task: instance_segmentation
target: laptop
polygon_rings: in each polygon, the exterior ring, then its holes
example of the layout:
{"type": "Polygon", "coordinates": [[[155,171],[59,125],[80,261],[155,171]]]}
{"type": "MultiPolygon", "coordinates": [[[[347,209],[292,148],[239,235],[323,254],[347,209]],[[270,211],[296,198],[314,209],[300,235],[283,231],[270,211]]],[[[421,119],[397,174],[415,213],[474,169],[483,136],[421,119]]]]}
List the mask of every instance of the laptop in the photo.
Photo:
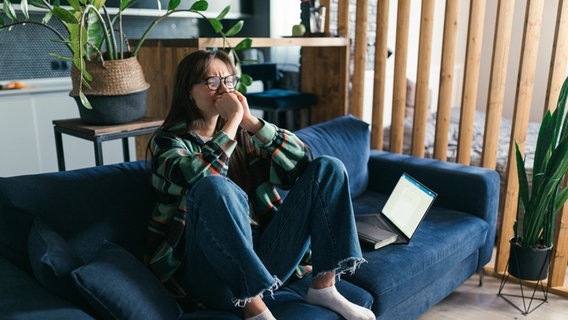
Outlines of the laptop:
{"type": "Polygon", "coordinates": [[[393,243],[408,243],[412,237],[436,198],[437,194],[421,183],[406,173],[403,173],[399,179],[383,208],[380,213],[368,214],[359,214],[355,215],[356,225],[358,233],[359,239],[373,248],[377,249],[393,243]]]}

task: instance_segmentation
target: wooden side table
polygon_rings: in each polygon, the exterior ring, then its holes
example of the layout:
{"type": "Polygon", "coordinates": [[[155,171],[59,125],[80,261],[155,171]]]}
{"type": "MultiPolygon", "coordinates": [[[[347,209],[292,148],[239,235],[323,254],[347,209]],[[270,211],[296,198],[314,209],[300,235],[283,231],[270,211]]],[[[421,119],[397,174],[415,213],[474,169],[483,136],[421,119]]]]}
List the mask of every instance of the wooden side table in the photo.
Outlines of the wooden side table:
{"type": "Polygon", "coordinates": [[[163,123],[163,119],[145,117],[139,120],[125,124],[100,126],[96,125],[85,124],[78,118],[71,119],[53,120],[56,148],[58,167],[59,171],[65,171],[65,162],[62,135],[64,133],[69,135],[87,140],[92,141],[94,145],[95,163],[98,166],[103,165],[102,142],[111,140],[122,139],[123,152],[124,162],[130,161],[128,138],[152,133],[163,123]]]}

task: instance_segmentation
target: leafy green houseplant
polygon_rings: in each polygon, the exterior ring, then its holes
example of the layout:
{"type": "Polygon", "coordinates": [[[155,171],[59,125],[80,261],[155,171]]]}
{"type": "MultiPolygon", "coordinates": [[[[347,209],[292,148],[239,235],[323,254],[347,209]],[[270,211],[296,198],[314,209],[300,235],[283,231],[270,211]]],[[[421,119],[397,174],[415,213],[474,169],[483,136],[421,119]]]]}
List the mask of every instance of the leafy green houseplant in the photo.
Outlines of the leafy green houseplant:
{"type": "Polygon", "coordinates": [[[511,241],[512,248],[516,246],[525,248],[552,249],[557,213],[568,198],[568,189],[565,185],[565,177],[568,170],[568,119],[565,115],[565,107],[568,95],[568,77],[564,82],[559,97],[556,108],[553,112],[547,111],[543,118],[538,134],[532,176],[532,184],[530,190],[525,165],[525,161],[516,142],[516,152],[517,170],[519,181],[519,196],[517,214],[517,218],[514,225],[514,237],[511,241]]]}
{"type": "MultiPolygon", "coordinates": [[[[137,0],[122,0],[116,13],[111,14],[105,5],[106,0],[67,0],[68,5],[64,6],[57,0],[21,0],[19,14],[10,0],[4,0],[0,13],[0,30],[7,29],[26,24],[33,24],[49,29],[56,38],[51,40],[59,42],[69,49],[69,56],[51,54],[57,58],[72,61],[72,75],[73,89],[70,94],[88,109],[93,109],[89,98],[93,96],[122,95],[145,91],[149,86],[144,79],[141,67],[137,62],[136,57],[147,36],[157,24],[172,15],[181,12],[192,13],[208,21],[215,32],[224,39],[225,47],[238,65],[238,57],[235,51],[250,48],[252,41],[248,39],[243,40],[234,47],[229,44],[226,38],[235,35],[242,29],[243,21],[239,21],[225,31],[221,21],[230,12],[230,6],[225,7],[215,18],[208,18],[205,14],[209,3],[205,0],[197,0],[188,8],[180,8],[181,0],[170,0],[161,14],[151,21],[134,47],[131,48],[123,31],[123,13],[135,4],[137,0]],[[97,79],[95,77],[106,77],[109,69],[117,69],[125,72],[133,70],[137,75],[125,75],[125,80],[118,84],[111,84],[107,78],[97,79]],[[30,19],[29,5],[46,11],[41,23],[30,19]],[[63,34],[48,23],[54,18],[65,26],[68,34],[63,34]],[[118,64],[129,60],[129,65],[123,66],[118,64]],[[93,88],[98,83],[102,84],[102,89],[93,88]],[[139,81],[139,85],[132,84],[139,81]]],[[[246,85],[251,80],[244,76],[241,85],[246,85]]],[[[159,8],[160,2],[156,0],[159,8]]],[[[110,76],[116,77],[116,73],[110,76]]]]}

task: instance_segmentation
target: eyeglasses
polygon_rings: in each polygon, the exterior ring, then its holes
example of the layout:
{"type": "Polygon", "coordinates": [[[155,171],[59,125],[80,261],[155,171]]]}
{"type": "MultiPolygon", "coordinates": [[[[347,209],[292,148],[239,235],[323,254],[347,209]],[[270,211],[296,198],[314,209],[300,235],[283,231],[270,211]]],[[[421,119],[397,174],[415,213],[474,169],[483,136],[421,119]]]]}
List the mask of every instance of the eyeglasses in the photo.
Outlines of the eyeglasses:
{"type": "Polygon", "coordinates": [[[230,75],[225,77],[211,76],[197,82],[198,83],[205,83],[210,91],[217,91],[221,84],[222,80],[224,84],[227,89],[231,90],[235,89],[240,78],[236,75],[230,75]]]}

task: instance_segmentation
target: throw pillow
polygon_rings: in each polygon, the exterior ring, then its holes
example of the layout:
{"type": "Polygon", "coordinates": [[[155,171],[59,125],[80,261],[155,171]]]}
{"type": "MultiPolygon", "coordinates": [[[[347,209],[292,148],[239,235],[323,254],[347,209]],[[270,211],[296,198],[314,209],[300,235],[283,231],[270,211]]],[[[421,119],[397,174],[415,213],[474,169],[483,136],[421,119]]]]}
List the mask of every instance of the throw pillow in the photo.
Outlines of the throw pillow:
{"type": "Polygon", "coordinates": [[[81,260],[63,238],[46,224],[37,216],[33,221],[28,238],[28,252],[32,270],[34,275],[39,282],[48,289],[73,302],[79,303],[78,292],[71,279],[70,272],[83,264],[81,260]]]}
{"type": "Polygon", "coordinates": [[[73,280],[87,300],[102,319],[119,319],[123,320],[134,319],[138,320],[149,319],[155,320],[162,319],[178,319],[181,315],[181,309],[173,297],[144,264],[119,245],[106,241],[91,262],[73,271],[72,276],[73,280]]]}

